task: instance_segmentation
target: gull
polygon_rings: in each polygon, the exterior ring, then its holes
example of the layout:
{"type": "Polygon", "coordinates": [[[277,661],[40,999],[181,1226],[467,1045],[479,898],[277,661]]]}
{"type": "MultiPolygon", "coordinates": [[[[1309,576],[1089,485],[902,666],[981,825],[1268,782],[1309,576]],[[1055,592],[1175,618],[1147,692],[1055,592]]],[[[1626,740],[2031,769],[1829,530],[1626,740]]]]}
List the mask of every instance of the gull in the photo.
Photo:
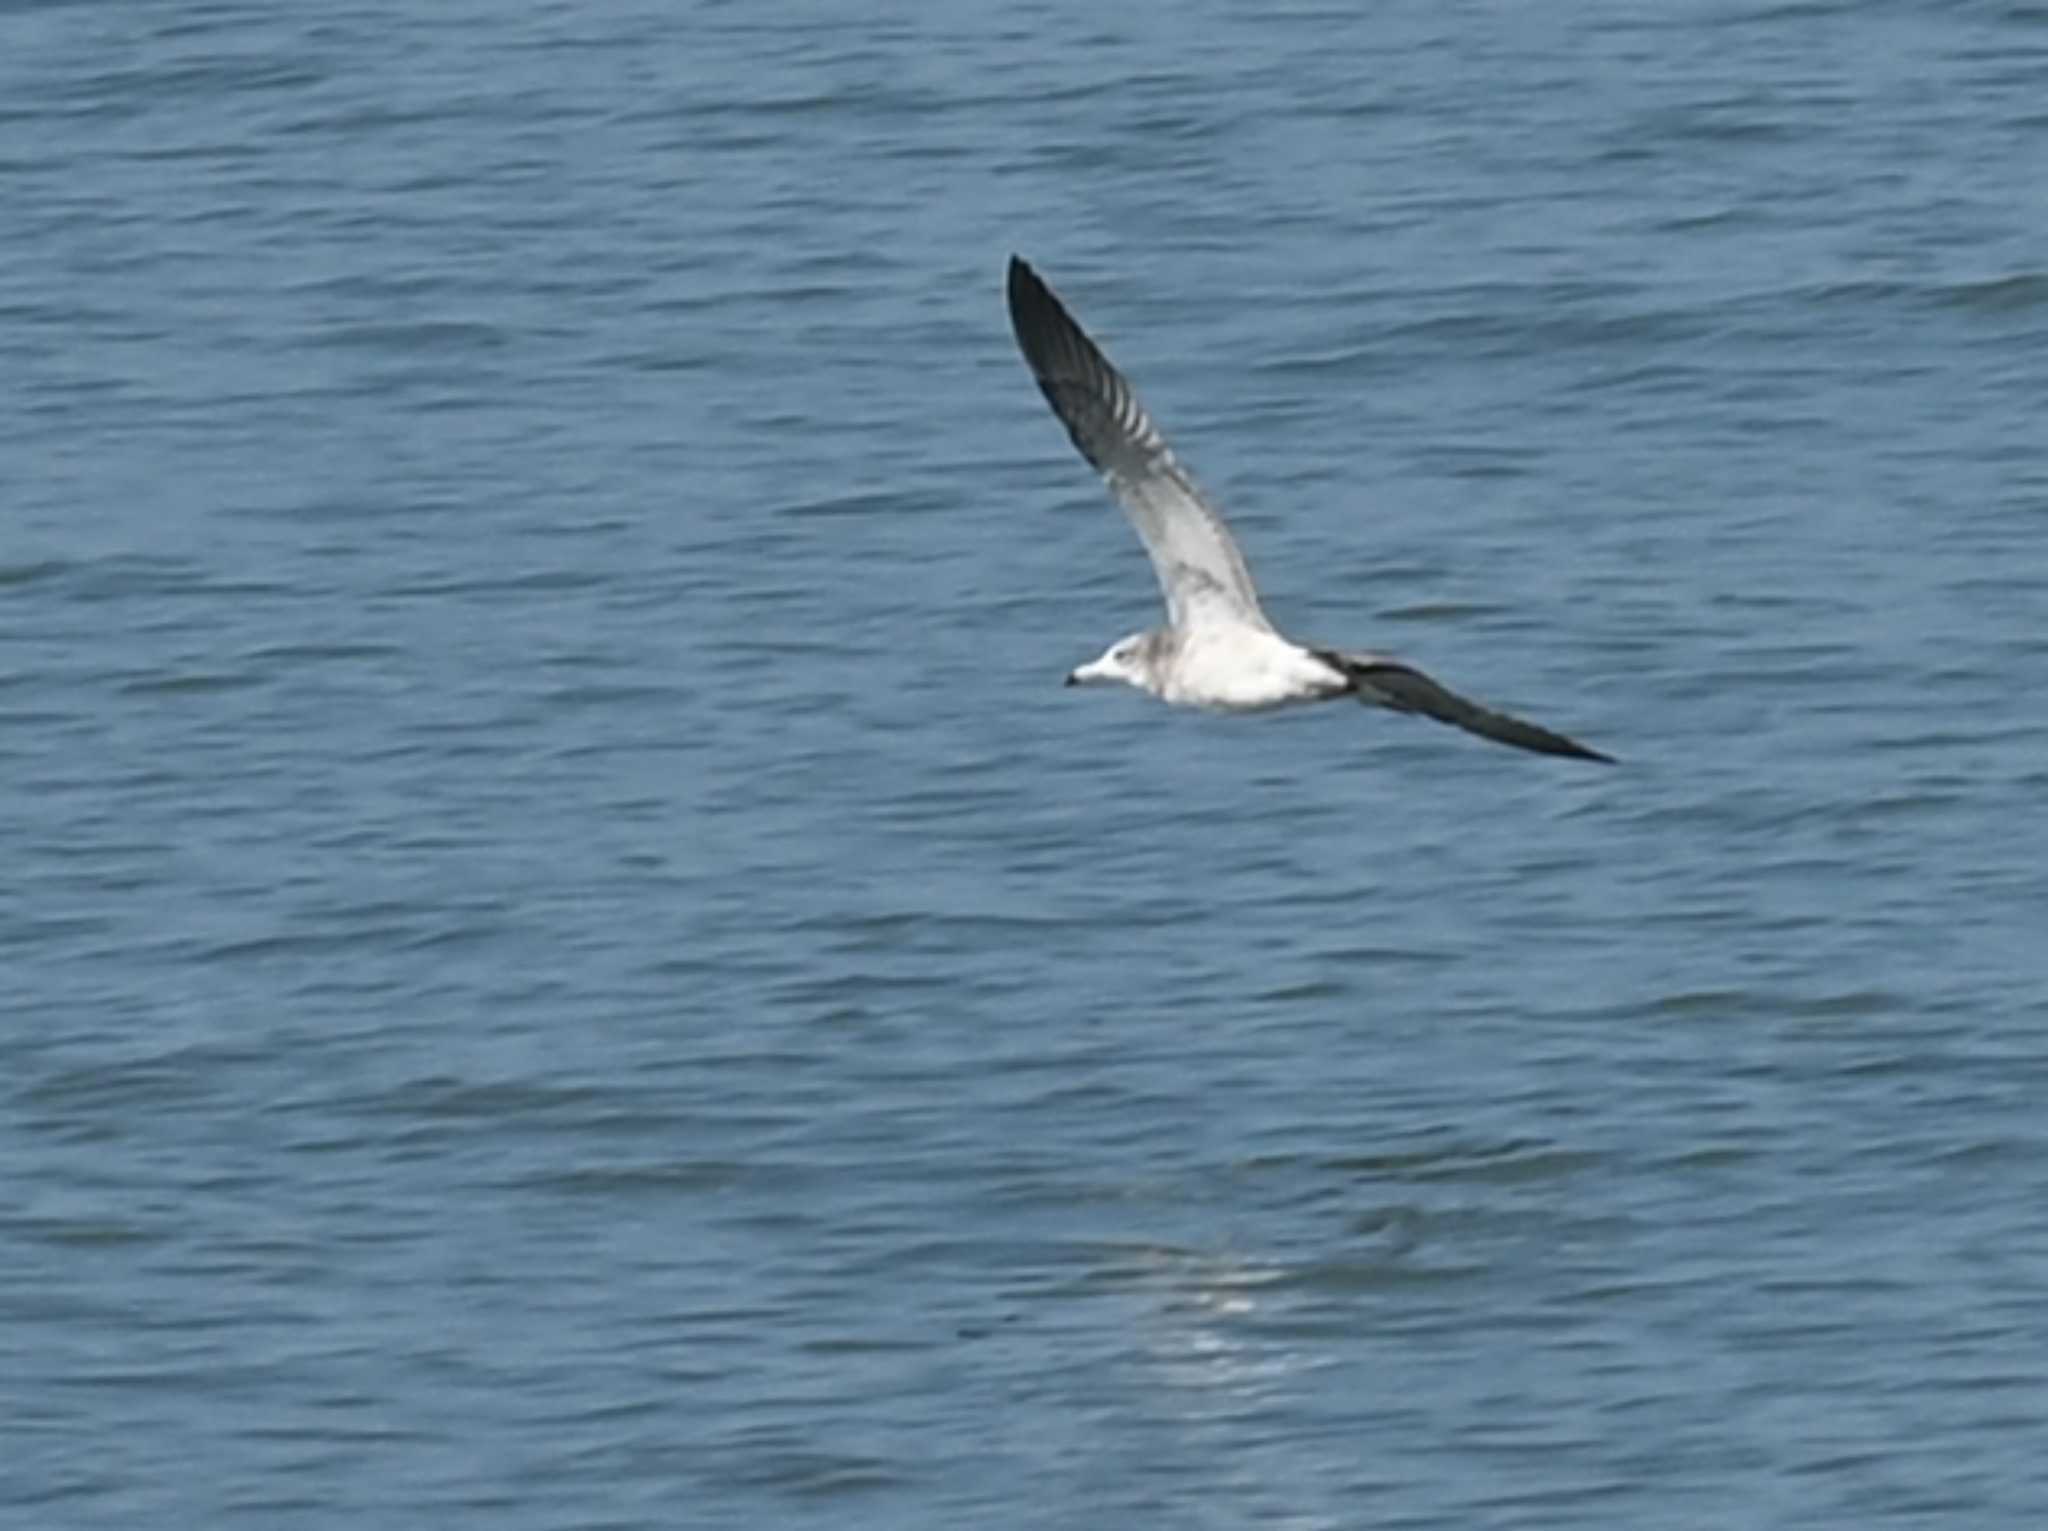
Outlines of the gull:
{"type": "Polygon", "coordinates": [[[1083,457],[1101,473],[1143,542],[1164,595],[1169,626],[1128,636],[1067,676],[1066,685],[1121,682],[1173,703],[1229,712],[1249,712],[1341,698],[1428,717],[1503,744],[1534,752],[1611,763],[1612,758],[1558,733],[1469,701],[1400,659],[1381,654],[1296,644],[1278,632],[1263,611],[1245,558],[1220,515],[1176,457],[1130,385],[1027,263],[1013,255],[1008,269],[1007,300],[1016,338],[1040,389],[1083,457]]]}

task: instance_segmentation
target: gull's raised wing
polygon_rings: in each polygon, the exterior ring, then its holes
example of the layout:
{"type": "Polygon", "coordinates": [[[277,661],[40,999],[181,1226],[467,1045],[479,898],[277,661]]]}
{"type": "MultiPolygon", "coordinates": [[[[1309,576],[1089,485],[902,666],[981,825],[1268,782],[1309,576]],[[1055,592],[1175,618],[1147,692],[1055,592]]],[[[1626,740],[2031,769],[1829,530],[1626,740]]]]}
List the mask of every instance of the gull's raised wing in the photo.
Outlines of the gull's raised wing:
{"type": "Polygon", "coordinates": [[[1025,262],[1013,256],[1008,270],[1008,306],[1018,342],[1040,388],[1082,455],[1102,474],[1136,528],[1158,576],[1173,627],[1180,629],[1215,622],[1233,622],[1271,632],[1242,554],[1223,521],[1178,461],[1127,381],[1071,317],[1054,294],[1025,262]]]}

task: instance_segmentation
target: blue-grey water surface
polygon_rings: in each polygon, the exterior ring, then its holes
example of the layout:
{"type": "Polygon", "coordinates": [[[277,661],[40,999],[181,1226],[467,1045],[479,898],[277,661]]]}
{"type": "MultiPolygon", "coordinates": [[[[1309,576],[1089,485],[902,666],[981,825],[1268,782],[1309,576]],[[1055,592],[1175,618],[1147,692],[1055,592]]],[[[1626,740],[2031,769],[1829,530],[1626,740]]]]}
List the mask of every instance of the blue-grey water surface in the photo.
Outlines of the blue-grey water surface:
{"type": "Polygon", "coordinates": [[[11,1527],[2030,1527],[2048,1523],[2048,13],[2030,3],[1164,4],[100,3],[0,9],[0,1521],[11,1527]],[[1283,627],[1384,650],[1623,757],[1600,771],[1354,707],[1228,720],[1058,681],[1158,608],[1143,554],[1030,385],[1000,301],[1008,253],[1031,258],[1123,365],[1236,524],[1283,627]]]}

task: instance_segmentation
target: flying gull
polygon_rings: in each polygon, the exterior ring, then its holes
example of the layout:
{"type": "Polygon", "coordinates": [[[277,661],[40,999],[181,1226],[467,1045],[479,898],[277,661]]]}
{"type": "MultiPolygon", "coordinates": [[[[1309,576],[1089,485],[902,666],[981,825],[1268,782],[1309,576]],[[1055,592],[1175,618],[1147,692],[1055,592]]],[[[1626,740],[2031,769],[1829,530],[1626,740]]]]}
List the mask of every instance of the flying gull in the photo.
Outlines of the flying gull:
{"type": "Polygon", "coordinates": [[[1162,586],[1169,626],[1121,638],[1096,660],[1069,673],[1067,685],[1120,681],[1174,703],[1228,711],[1250,711],[1343,698],[1429,717],[1497,742],[1530,751],[1611,763],[1612,758],[1562,735],[1462,698],[1401,660],[1378,654],[1299,645],[1280,635],[1263,612],[1246,561],[1223,520],[1175,456],[1131,387],[1028,264],[1013,255],[1008,269],[1007,302],[1018,342],[1042,392],[1084,458],[1100,472],[1134,524],[1162,586]]]}

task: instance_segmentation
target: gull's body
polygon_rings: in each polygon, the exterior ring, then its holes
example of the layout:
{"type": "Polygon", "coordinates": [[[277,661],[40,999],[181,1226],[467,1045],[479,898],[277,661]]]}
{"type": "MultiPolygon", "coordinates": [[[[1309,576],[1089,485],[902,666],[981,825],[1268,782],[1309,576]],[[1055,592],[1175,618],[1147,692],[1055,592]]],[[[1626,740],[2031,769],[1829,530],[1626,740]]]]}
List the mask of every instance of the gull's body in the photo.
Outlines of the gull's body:
{"type": "Polygon", "coordinates": [[[1155,568],[1166,603],[1169,627],[1120,639],[1097,660],[1070,673],[1068,684],[1117,681],[1175,703],[1229,711],[1254,711],[1343,697],[1434,718],[1504,744],[1542,753],[1605,761],[1605,756],[1564,736],[1483,707],[1451,692],[1409,665],[1383,655],[1304,646],[1283,637],[1265,616],[1243,555],[1222,520],[1175,457],[1128,384],[1028,265],[1013,256],[1008,277],[1009,308],[1018,342],[1042,391],[1083,456],[1100,471],[1132,521],[1155,568]]]}

